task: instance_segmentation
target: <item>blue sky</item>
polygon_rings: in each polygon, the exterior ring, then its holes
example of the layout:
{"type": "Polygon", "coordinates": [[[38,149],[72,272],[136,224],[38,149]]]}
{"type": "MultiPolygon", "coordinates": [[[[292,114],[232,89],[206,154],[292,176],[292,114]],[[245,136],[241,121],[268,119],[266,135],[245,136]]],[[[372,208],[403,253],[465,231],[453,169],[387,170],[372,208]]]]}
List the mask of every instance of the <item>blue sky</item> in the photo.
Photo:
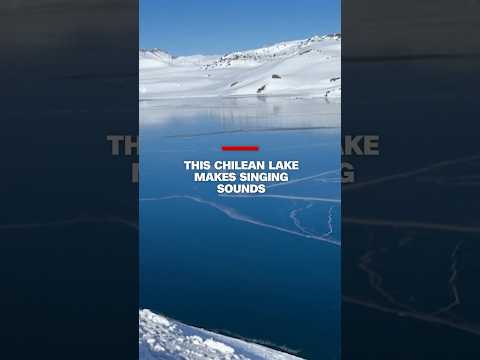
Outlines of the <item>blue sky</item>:
{"type": "Polygon", "coordinates": [[[301,39],[317,34],[340,32],[340,0],[140,0],[140,47],[145,48],[159,47],[175,55],[202,54],[221,54],[232,51],[252,48],[285,40],[301,39]]]}

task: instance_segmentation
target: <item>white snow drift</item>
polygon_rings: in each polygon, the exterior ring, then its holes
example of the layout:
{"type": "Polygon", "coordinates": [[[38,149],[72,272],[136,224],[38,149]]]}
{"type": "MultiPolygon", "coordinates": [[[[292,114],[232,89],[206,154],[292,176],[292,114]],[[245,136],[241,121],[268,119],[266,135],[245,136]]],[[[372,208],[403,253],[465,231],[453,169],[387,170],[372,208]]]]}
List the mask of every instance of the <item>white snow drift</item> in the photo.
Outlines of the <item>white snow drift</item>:
{"type": "Polygon", "coordinates": [[[202,329],[191,327],[156,314],[148,310],[139,310],[139,360],[146,360],[259,360],[301,360],[300,358],[255,344],[213,333],[202,329]]]}
{"type": "Polygon", "coordinates": [[[221,56],[204,56],[200,55],[179,57],[175,57],[158,49],[140,50],[139,55],[140,80],[139,91],[141,100],[202,97],[265,96],[336,97],[341,96],[341,35],[316,36],[303,40],[283,42],[270,46],[252,50],[235,52],[221,56]]]}

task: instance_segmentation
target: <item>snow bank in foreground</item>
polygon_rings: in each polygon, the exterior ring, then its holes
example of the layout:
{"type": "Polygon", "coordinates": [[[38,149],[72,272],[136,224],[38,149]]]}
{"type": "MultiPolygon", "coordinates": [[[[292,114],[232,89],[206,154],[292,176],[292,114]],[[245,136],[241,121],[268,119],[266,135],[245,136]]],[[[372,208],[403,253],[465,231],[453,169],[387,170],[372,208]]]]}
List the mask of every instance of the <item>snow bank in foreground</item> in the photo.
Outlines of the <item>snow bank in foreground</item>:
{"type": "Polygon", "coordinates": [[[243,360],[301,360],[300,358],[255,344],[217,334],[201,329],[192,327],[153,313],[148,310],[139,310],[139,360],[243,360]]]}
{"type": "Polygon", "coordinates": [[[305,97],[341,97],[341,38],[339,34],[329,36],[315,36],[308,39],[284,42],[258,49],[236,52],[220,56],[197,56],[174,57],[160,50],[140,50],[139,55],[140,78],[139,91],[141,100],[173,98],[251,96],[288,96],[295,95],[305,97]]]}

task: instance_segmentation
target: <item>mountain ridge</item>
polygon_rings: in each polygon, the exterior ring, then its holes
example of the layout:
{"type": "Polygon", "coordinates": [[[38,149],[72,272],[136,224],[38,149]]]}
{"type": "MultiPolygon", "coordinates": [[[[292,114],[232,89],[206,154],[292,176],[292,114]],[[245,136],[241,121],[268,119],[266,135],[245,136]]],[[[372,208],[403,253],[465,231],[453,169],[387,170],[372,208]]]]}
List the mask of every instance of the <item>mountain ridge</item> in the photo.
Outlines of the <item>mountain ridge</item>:
{"type": "Polygon", "coordinates": [[[202,56],[215,57],[221,58],[240,53],[244,53],[273,47],[280,44],[292,42],[305,41],[312,41],[326,39],[330,39],[341,40],[341,33],[331,33],[333,34],[319,35],[314,35],[310,37],[303,40],[289,40],[270,44],[266,44],[257,48],[248,49],[240,50],[224,53],[223,55],[217,54],[206,55],[202,54],[176,55],[168,51],[158,47],[148,48],[139,48],[139,56],[143,55],[154,54],[159,54],[171,57],[172,59],[181,58],[202,56]]]}
{"type": "Polygon", "coordinates": [[[139,49],[140,84],[139,91],[141,99],[198,97],[261,96],[340,97],[341,91],[340,59],[341,55],[341,34],[331,34],[320,36],[316,35],[306,39],[281,42],[254,49],[233,52],[222,55],[204,55],[174,56],[161,49],[139,49]]]}

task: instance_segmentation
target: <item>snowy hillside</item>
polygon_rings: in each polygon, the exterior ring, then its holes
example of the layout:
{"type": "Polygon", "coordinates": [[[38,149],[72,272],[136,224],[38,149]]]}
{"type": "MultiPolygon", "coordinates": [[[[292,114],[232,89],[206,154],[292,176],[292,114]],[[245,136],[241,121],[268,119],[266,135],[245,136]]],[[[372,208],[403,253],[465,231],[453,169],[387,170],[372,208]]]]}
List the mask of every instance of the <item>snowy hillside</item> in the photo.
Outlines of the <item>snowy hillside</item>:
{"type": "Polygon", "coordinates": [[[191,327],[155,314],[148,310],[139,310],[139,360],[146,360],[259,360],[301,360],[300,358],[280,352],[255,344],[217,334],[201,329],[191,327]]]}
{"type": "Polygon", "coordinates": [[[140,81],[139,88],[140,100],[194,97],[266,96],[333,97],[341,97],[341,35],[336,35],[316,36],[303,40],[284,42],[258,49],[236,52],[220,56],[204,56],[200,55],[180,57],[175,57],[161,50],[140,50],[139,55],[140,81]]]}

